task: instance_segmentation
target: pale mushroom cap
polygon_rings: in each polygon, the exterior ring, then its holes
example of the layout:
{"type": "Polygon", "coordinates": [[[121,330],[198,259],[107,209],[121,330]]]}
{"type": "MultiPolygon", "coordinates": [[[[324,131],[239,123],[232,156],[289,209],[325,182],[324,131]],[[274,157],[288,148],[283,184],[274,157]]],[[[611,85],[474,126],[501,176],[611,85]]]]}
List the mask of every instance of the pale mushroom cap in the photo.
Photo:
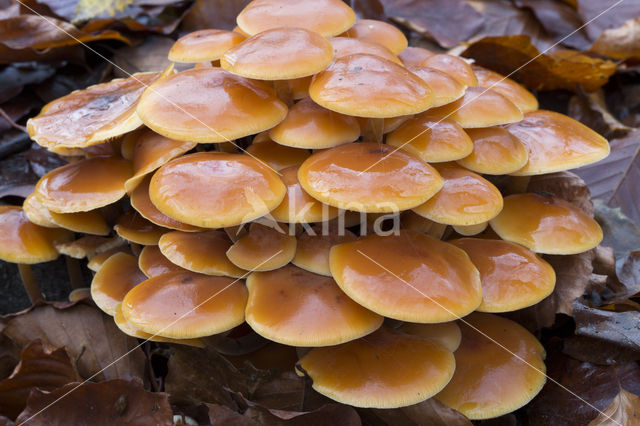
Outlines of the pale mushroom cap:
{"type": "Polygon", "coordinates": [[[542,346],[531,333],[513,321],[492,314],[474,313],[461,322],[462,343],[455,353],[456,370],[450,382],[435,398],[447,405],[459,411],[470,419],[477,420],[496,417],[512,412],[528,403],[542,388],[546,379],[546,368],[544,362],[545,352],[542,346]]]}
{"type": "Polygon", "coordinates": [[[412,231],[401,230],[399,234],[386,236],[373,235],[332,247],[330,254],[330,265],[332,276],[347,295],[363,306],[386,317],[412,322],[431,323],[451,321],[464,316],[476,309],[480,304],[482,299],[479,273],[463,251],[452,245],[412,231]]]}
{"type": "Polygon", "coordinates": [[[100,309],[109,315],[114,316],[116,305],[118,305],[129,291],[147,278],[138,267],[138,260],[135,256],[125,253],[116,253],[107,259],[93,277],[91,284],[91,296],[93,300],[100,309]]]}
{"type": "Polygon", "coordinates": [[[226,255],[231,262],[238,267],[250,271],[268,271],[282,267],[291,261],[295,255],[296,247],[296,238],[292,235],[287,235],[286,230],[282,231],[257,223],[252,223],[247,234],[241,237],[227,250],[226,255]]]}
{"type": "Polygon", "coordinates": [[[430,57],[436,54],[424,48],[412,46],[408,46],[402,51],[398,55],[401,60],[405,66],[420,66],[424,61],[430,57]]]}
{"type": "Polygon", "coordinates": [[[161,167],[153,176],[149,189],[151,201],[162,213],[181,222],[197,226],[213,228],[234,226],[254,220],[266,214],[281,203],[286,193],[286,187],[273,170],[263,163],[247,155],[206,152],[187,155],[172,161],[161,167]]]}
{"type": "Polygon", "coordinates": [[[269,139],[262,141],[257,141],[254,139],[253,143],[246,149],[246,153],[255,158],[262,161],[270,166],[274,169],[279,171],[292,166],[297,166],[303,163],[311,154],[307,149],[301,149],[298,147],[285,146],[269,139]]]}
{"type": "Polygon", "coordinates": [[[41,203],[52,212],[63,213],[72,213],[93,210],[114,203],[125,195],[124,183],[132,174],[132,167],[128,161],[112,157],[96,157],[59,167],[45,174],[36,185],[35,192],[41,203]]]}
{"type": "Polygon", "coordinates": [[[445,182],[441,190],[423,204],[414,208],[413,211],[429,219],[439,223],[462,226],[473,225],[488,221],[500,213],[503,207],[503,198],[499,190],[491,183],[477,174],[451,163],[444,163],[435,166],[445,182]]]}
{"type": "Polygon", "coordinates": [[[99,210],[89,210],[91,211],[72,213],[60,213],[50,212],[50,216],[59,227],[80,233],[95,235],[108,235],[110,231],[109,227],[99,210]]]}
{"type": "Polygon", "coordinates": [[[525,166],[528,160],[528,154],[527,150],[523,144],[506,130],[500,127],[487,127],[489,128],[467,129],[466,131],[473,143],[473,150],[470,155],[457,161],[462,166],[477,173],[496,175],[501,175],[515,172],[525,166]]]}
{"type": "Polygon", "coordinates": [[[414,114],[424,111],[433,106],[434,97],[433,92],[424,81],[400,65],[377,56],[365,54],[357,54],[336,59],[327,69],[317,74],[313,79],[309,89],[309,96],[318,104],[328,109],[348,115],[377,118],[383,118],[414,114]]]}
{"type": "Polygon", "coordinates": [[[456,56],[445,54],[435,54],[422,61],[419,66],[433,68],[443,72],[457,80],[465,86],[477,86],[477,79],[470,65],[463,59],[456,56]]]}
{"type": "Polygon", "coordinates": [[[442,346],[428,339],[422,337],[405,334],[382,327],[377,331],[363,338],[336,346],[315,348],[300,359],[298,366],[311,377],[314,390],[336,401],[359,407],[392,408],[410,405],[423,401],[435,394],[449,382],[455,368],[455,360],[451,352],[442,346]]]}
{"type": "Polygon", "coordinates": [[[507,130],[521,142],[525,145],[528,151],[528,161],[523,168],[511,174],[521,176],[535,175],[567,170],[587,165],[598,161],[608,156],[610,149],[607,140],[594,131],[574,119],[558,113],[550,111],[541,110],[527,113],[522,121],[508,126],[507,130]]]}
{"type": "Polygon", "coordinates": [[[408,41],[404,34],[399,29],[392,25],[382,21],[367,19],[360,19],[341,36],[346,37],[354,38],[381,45],[388,49],[391,52],[396,55],[403,51],[408,45],[408,41]]]}
{"type": "Polygon", "coordinates": [[[432,166],[406,152],[375,143],[355,143],[336,147],[314,154],[299,167],[298,176],[302,188],[310,195],[328,205],[349,210],[374,213],[379,212],[396,212],[414,207],[423,203],[436,193],[442,187],[442,179],[432,166]]]}
{"type": "Polygon", "coordinates": [[[465,131],[454,120],[429,115],[428,111],[409,120],[387,136],[386,143],[391,146],[401,148],[415,155],[428,162],[440,162],[451,161],[463,158],[469,155],[473,149],[472,141],[465,131]]]}
{"type": "Polygon", "coordinates": [[[207,61],[212,61],[220,59],[226,51],[244,40],[244,36],[236,32],[216,29],[202,29],[204,30],[195,31],[179,38],[173,45],[168,54],[168,59],[175,62],[190,63],[195,63],[207,61]]]}
{"type": "Polygon", "coordinates": [[[159,247],[154,245],[146,246],[141,250],[138,260],[138,266],[143,273],[149,278],[165,274],[171,272],[178,272],[186,270],[173,263],[163,255],[159,247]]]}
{"type": "Polygon", "coordinates": [[[298,102],[290,108],[286,118],[280,123],[269,131],[269,137],[279,144],[297,148],[316,149],[328,148],[355,141],[360,135],[360,127],[356,118],[335,112],[322,107],[314,102],[308,97],[298,102]]]}
{"type": "Polygon", "coordinates": [[[119,237],[110,238],[98,236],[85,236],[73,241],[58,243],[55,246],[59,253],[78,259],[86,257],[91,258],[97,254],[102,253],[125,244],[125,242],[119,237]]]}
{"type": "Polygon", "coordinates": [[[105,261],[115,254],[120,252],[124,253],[131,254],[131,252],[128,246],[122,245],[124,246],[115,247],[95,255],[91,256],[87,264],[87,267],[94,272],[97,272],[105,261]]]}
{"type": "Polygon", "coordinates": [[[69,231],[57,228],[47,228],[31,223],[21,207],[7,206],[0,206],[0,235],[2,235],[2,242],[0,246],[0,260],[13,263],[32,264],[50,261],[60,256],[54,244],[67,241],[73,236],[69,231]]]}
{"type": "Polygon", "coordinates": [[[329,257],[331,248],[336,245],[356,240],[357,236],[349,230],[334,224],[328,222],[325,224],[316,224],[311,229],[316,235],[306,232],[301,233],[297,238],[296,256],[292,259],[292,263],[300,268],[320,275],[331,276],[329,257]]]}
{"type": "Polygon", "coordinates": [[[200,143],[213,142],[226,142],[269,129],[284,119],[287,111],[286,105],[276,98],[274,91],[263,83],[232,74],[219,68],[199,68],[184,71],[159,79],[142,94],[138,103],[137,112],[144,124],[156,132],[171,139],[191,141],[200,143]]]}
{"type": "Polygon", "coordinates": [[[146,245],[157,245],[161,236],[170,230],[158,226],[147,220],[136,211],[131,209],[119,217],[114,229],[119,236],[128,241],[139,244],[146,245]]]}
{"type": "Polygon", "coordinates": [[[333,37],[329,40],[333,48],[334,54],[334,59],[355,54],[359,54],[361,53],[375,55],[396,63],[400,65],[403,65],[401,60],[387,48],[380,44],[356,38],[340,37],[333,37]]]}
{"type": "Polygon", "coordinates": [[[242,277],[247,272],[237,267],[228,260],[226,252],[232,245],[224,231],[220,230],[212,230],[204,232],[190,233],[178,231],[173,231],[165,234],[161,237],[158,246],[163,255],[173,263],[187,270],[209,275],[236,277],[242,277]]]}
{"type": "Polygon", "coordinates": [[[488,88],[499,93],[517,105],[524,113],[536,110],[538,109],[538,102],[535,96],[522,86],[509,78],[501,75],[493,71],[474,65],[472,68],[478,81],[477,86],[488,88]]]}
{"type": "Polygon", "coordinates": [[[244,281],[225,277],[218,277],[203,275],[191,272],[173,272],[149,279],[144,281],[127,293],[122,303],[122,314],[135,327],[150,334],[179,339],[204,337],[229,330],[243,322],[248,293],[244,281]]]}
{"type": "Polygon", "coordinates": [[[269,29],[280,27],[298,27],[307,29],[318,33],[325,37],[335,36],[345,31],[353,25],[356,20],[356,16],[352,9],[340,0],[305,0],[293,2],[286,0],[254,0],[241,11],[237,18],[238,27],[247,34],[253,35],[269,29]]]}
{"type": "Polygon", "coordinates": [[[44,227],[51,228],[55,228],[59,227],[53,219],[51,213],[39,200],[34,193],[32,193],[26,197],[23,203],[23,210],[28,220],[34,224],[44,227]]]}
{"type": "Polygon", "coordinates": [[[436,107],[448,104],[462,97],[466,90],[467,86],[463,84],[443,71],[433,68],[418,66],[408,66],[407,69],[420,78],[432,89],[434,96],[433,107],[436,107]]]}
{"type": "Polygon", "coordinates": [[[452,352],[455,352],[459,346],[462,338],[460,328],[455,321],[431,324],[409,323],[405,323],[398,329],[405,333],[421,336],[433,340],[437,342],[452,352]]]}
{"type": "Polygon", "coordinates": [[[255,272],[248,276],[247,283],[249,298],[246,311],[246,321],[257,333],[270,340],[294,346],[324,346],[340,344],[366,335],[374,331],[382,325],[383,318],[359,305],[347,297],[331,277],[317,275],[292,265],[268,272],[255,272]]]}
{"type": "Polygon", "coordinates": [[[576,254],[592,249],[602,241],[603,235],[602,230],[596,221],[573,204],[558,198],[531,193],[508,195],[504,200],[504,207],[501,213],[490,222],[492,228],[502,239],[520,244],[538,253],[551,254],[576,254]]]}

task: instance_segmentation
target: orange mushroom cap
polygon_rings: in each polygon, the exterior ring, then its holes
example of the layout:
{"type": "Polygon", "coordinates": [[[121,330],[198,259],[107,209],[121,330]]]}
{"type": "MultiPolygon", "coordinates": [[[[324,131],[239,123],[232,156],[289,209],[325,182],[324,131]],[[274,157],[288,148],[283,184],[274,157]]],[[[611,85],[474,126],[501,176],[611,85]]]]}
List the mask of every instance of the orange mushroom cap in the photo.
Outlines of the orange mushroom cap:
{"type": "Polygon", "coordinates": [[[319,275],[331,276],[329,257],[331,248],[336,245],[356,240],[356,236],[350,230],[338,226],[338,224],[328,222],[325,224],[317,224],[311,227],[311,232],[316,234],[304,232],[297,237],[297,244],[295,256],[292,260],[293,264],[301,268],[319,275]]]}
{"type": "Polygon", "coordinates": [[[404,50],[408,45],[408,41],[403,32],[394,26],[388,23],[381,21],[369,19],[360,19],[341,36],[345,37],[354,38],[381,45],[394,54],[398,54],[404,50]]]}
{"type": "Polygon", "coordinates": [[[160,227],[147,220],[136,211],[131,209],[119,217],[114,229],[118,235],[128,241],[139,244],[146,245],[156,245],[163,234],[170,230],[160,227]]]}
{"type": "Polygon", "coordinates": [[[129,247],[130,246],[124,245],[112,248],[94,255],[90,257],[90,259],[87,264],[87,267],[94,272],[97,272],[104,263],[108,259],[115,254],[120,252],[124,253],[131,254],[129,247]]]}
{"type": "Polygon", "coordinates": [[[32,193],[26,197],[23,203],[23,210],[28,220],[34,224],[44,227],[51,228],[58,228],[59,226],[53,219],[51,213],[39,200],[34,193],[32,193]]]}
{"type": "Polygon", "coordinates": [[[392,62],[403,65],[400,59],[387,48],[380,44],[356,38],[340,37],[332,37],[329,40],[333,48],[335,59],[346,56],[364,53],[379,56],[392,62]]]}
{"type": "Polygon", "coordinates": [[[409,46],[402,50],[398,55],[401,60],[405,66],[420,66],[428,58],[436,54],[424,48],[413,46],[409,46]]]}
{"type": "Polygon", "coordinates": [[[477,86],[491,89],[507,98],[519,107],[522,112],[530,112],[538,109],[538,102],[535,96],[522,86],[509,78],[501,75],[495,72],[473,64],[472,69],[478,81],[477,86]]]}
{"type": "Polygon", "coordinates": [[[280,268],[289,263],[295,254],[296,246],[296,240],[295,236],[277,230],[271,227],[256,223],[251,223],[248,233],[240,238],[227,250],[226,255],[229,260],[235,265],[244,270],[257,271],[267,271],[280,268]]]}
{"type": "Polygon", "coordinates": [[[406,333],[421,336],[436,341],[446,348],[453,352],[455,352],[459,346],[462,338],[460,328],[454,320],[450,322],[425,324],[423,323],[404,323],[399,327],[399,331],[406,333]]]}
{"type": "Polygon", "coordinates": [[[226,51],[244,40],[244,36],[236,32],[216,29],[202,29],[204,30],[195,31],[179,38],[173,45],[167,54],[170,61],[188,63],[195,63],[209,61],[214,61],[220,59],[226,51]]]}
{"type": "Polygon", "coordinates": [[[528,159],[528,152],[524,145],[507,131],[500,127],[487,127],[489,128],[467,129],[466,131],[473,143],[473,150],[468,156],[458,160],[457,162],[464,167],[477,173],[496,175],[501,175],[515,172],[524,167],[528,159]]]}
{"type": "Polygon", "coordinates": [[[138,267],[138,260],[135,256],[125,253],[116,253],[107,259],[96,273],[93,278],[91,285],[91,295],[93,300],[100,309],[109,315],[114,316],[116,305],[120,303],[129,291],[147,278],[138,267]]]}
{"type": "Polygon", "coordinates": [[[109,227],[99,210],[89,210],[91,211],[72,213],[61,213],[49,212],[50,216],[59,227],[80,233],[95,235],[108,235],[110,231],[109,227]]]}
{"type": "Polygon", "coordinates": [[[149,278],[165,274],[164,273],[185,271],[185,269],[173,263],[163,255],[159,247],[154,245],[146,246],[141,250],[138,260],[138,268],[149,278]]]}
{"type": "Polygon", "coordinates": [[[418,66],[408,66],[407,69],[427,83],[434,93],[434,99],[432,107],[436,107],[448,104],[462,97],[466,90],[467,86],[463,84],[443,71],[433,68],[418,66]]]}
{"type": "Polygon", "coordinates": [[[311,154],[308,150],[297,147],[286,146],[270,140],[268,136],[263,140],[258,139],[259,134],[254,140],[252,144],[245,150],[247,154],[268,164],[276,170],[281,170],[289,167],[301,165],[311,154]]]}
{"type": "Polygon", "coordinates": [[[418,66],[433,68],[443,72],[457,80],[465,86],[477,86],[477,79],[470,65],[463,59],[456,56],[445,54],[434,54],[424,59],[418,66]]]}

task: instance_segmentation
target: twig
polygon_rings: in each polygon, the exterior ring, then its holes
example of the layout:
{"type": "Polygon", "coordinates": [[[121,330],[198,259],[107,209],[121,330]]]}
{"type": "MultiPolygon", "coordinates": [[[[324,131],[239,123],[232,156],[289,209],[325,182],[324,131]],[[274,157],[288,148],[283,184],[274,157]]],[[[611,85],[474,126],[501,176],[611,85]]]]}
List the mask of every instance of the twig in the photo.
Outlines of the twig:
{"type": "Polygon", "coordinates": [[[11,126],[23,132],[28,134],[26,127],[22,126],[18,124],[13,120],[11,118],[0,106],[0,116],[6,120],[11,126]]]}

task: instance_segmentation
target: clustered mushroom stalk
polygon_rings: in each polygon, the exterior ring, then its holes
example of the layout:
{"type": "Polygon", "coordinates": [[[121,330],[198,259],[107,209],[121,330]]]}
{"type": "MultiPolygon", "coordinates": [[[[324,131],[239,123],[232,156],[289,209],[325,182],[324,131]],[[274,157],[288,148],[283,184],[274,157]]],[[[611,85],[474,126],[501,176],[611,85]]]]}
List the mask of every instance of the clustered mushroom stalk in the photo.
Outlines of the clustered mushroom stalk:
{"type": "Polygon", "coordinates": [[[0,258],[18,263],[40,262],[64,252],[87,258],[95,274],[89,294],[126,334],[146,339],[202,346],[202,338],[217,334],[221,352],[242,348],[231,360],[249,359],[261,365],[272,363],[310,377],[314,389],[334,400],[360,407],[392,408],[409,405],[433,397],[475,420],[499,416],[523,406],[537,394],[545,382],[544,349],[521,325],[497,315],[535,305],[554,291],[555,272],[541,255],[581,253],[598,245],[603,235],[595,220],[573,205],[547,194],[499,191],[492,176],[508,175],[522,182],[529,176],[566,170],[599,161],[609,153],[607,141],[575,120],[554,112],[538,110],[537,98],[515,82],[457,57],[408,46],[403,33],[383,21],[357,20],[353,11],[341,0],[253,0],[238,16],[234,32],[207,28],[178,39],[168,55],[171,61],[194,64],[192,68],[136,75],[87,88],[54,101],[28,122],[30,137],[49,150],[74,156],[72,162],[45,175],[23,207],[0,208],[0,226],[41,235],[46,256],[17,238],[0,249],[0,258]],[[111,229],[101,220],[107,208],[119,213],[111,229]],[[85,226],[71,225],[71,215],[82,215],[85,226]],[[69,241],[70,231],[88,235],[69,241]]]}

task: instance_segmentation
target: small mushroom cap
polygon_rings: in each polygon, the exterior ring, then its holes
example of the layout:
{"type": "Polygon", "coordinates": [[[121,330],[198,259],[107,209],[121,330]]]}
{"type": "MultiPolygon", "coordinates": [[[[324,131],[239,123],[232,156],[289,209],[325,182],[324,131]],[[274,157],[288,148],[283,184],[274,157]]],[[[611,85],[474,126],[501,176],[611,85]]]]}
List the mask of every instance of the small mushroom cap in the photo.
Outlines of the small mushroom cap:
{"type": "Polygon", "coordinates": [[[479,307],[482,298],[479,273],[464,251],[452,245],[409,230],[401,230],[398,234],[389,236],[371,235],[357,240],[332,247],[330,254],[330,266],[333,277],[346,294],[360,304],[384,316],[410,322],[432,323],[450,321],[466,315],[479,307]]]}
{"type": "Polygon", "coordinates": [[[396,55],[403,51],[408,45],[408,41],[403,32],[391,24],[382,21],[367,19],[362,19],[358,21],[341,36],[363,40],[372,43],[376,43],[383,46],[396,55]]]}
{"type": "Polygon", "coordinates": [[[328,222],[325,224],[317,224],[310,228],[314,235],[308,232],[304,232],[297,237],[297,245],[295,257],[293,258],[292,263],[300,268],[320,275],[331,276],[329,257],[331,248],[336,245],[357,240],[356,235],[344,227],[339,227],[338,224],[328,222]]]}
{"type": "Polygon", "coordinates": [[[408,46],[402,51],[398,55],[401,60],[406,67],[415,66],[420,66],[428,58],[436,54],[424,48],[412,46],[408,46]]]}
{"type": "Polygon", "coordinates": [[[53,219],[50,211],[43,205],[35,194],[36,193],[32,193],[26,197],[23,203],[23,210],[28,220],[36,225],[49,228],[58,228],[59,226],[53,219]]]}
{"type": "Polygon", "coordinates": [[[430,113],[454,120],[464,128],[469,128],[488,127],[518,122],[523,119],[523,114],[517,106],[503,96],[489,89],[473,86],[475,87],[468,87],[463,97],[446,105],[433,109],[430,113]]]}
{"type": "Polygon", "coordinates": [[[303,77],[315,74],[324,69],[330,64],[333,58],[333,49],[330,42],[319,34],[302,28],[283,27],[266,30],[251,37],[227,51],[220,60],[221,67],[230,72],[249,78],[265,80],[283,80],[303,77]]]}
{"type": "Polygon", "coordinates": [[[539,302],[552,293],[555,285],[556,277],[554,269],[545,261],[527,248],[507,241],[471,238],[463,238],[450,242],[466,252],[478,270],[481,278],[483,299],[482,303],[477,310],[483,312],[507,312],[525,308],[539,302]]]}
{"type": "Polygon", "coordinates": [[[443,163],[436,166],[438,171],[444,179],[444,184],[441,190],[423,204],[412,209],[413,211],[429,219],[439,223],[462,226],[473,225],[488,221],[500,213],[503,207],[503,198],[499,190],[491,183],[477,174],[451,163],[443,163]]]}
{"type": "Polygon", "coordinates": [[[60,256],[55,246],[58,243],[70,240],[72,235],[69,231],[57,228],[47,228],[31,223],[21,207],[9,206],[0,206],[0,233],[2,240],[0,247],[0,260],[7,262],[22,264],[32,264],[50,261],[60,256]]]}
{"type": "Polygon", "coordinates": [[[231,329],[244,321],[244,315],[248,294],[244,281],[225,277],[208,276],[186,271],[167,273],[144,281],[127,293],[122,303],[122,314],[135,327],[147,333],[176,339],[197,338],[223,332],[231,329]]]}
{"type": "Polygon", "coordinates": [[[149,278],[165,274],[165,273],[174,272],[185,271],[185,269],[173,263],[163,255],[159,247],[154,245],[150,245],[144,247],[140,253],[138,260],[138,266],[143,273],[149,278]]]}
{"type": "Polygon", "coordinates": [[[269,131],[269,136],[279,144],[297,148],[316,149],[328,148],[355,141],[360,135],[360,127],[356,118],[335,112],[322,107],[314,102],[309,97],[300,101],[290,108],[286,118],[280,123],[269,131]]]}
{"type": "Polygon", "coordinates": [[[492,314],[474,313],[463,320],[460,325],[462,336],[461,344],[455,353],[456,370],[450,382],[435,398],[473,420],[492,418],[514,411],[529,402],[542,388],[546,380],[544,359],[545,352],[543,347],[532,334],[515,322],[492,314]]]}
{"type": "Polygon", "coordinates": [[[477,86],[477,79],[470,65],[463,59],[459,57],[447,54],[435,54],[422,61],[419,66],[433,68],[443,72],[457,80],[465,86],[477,86]]]}
{"type": "Polygon", "coordinates": [[[189,233],[178,231],[168,232],[161,237],[158,246],[163,255],[173,263],[187,270],[209,275],[236,277],[243,277],[247,272],[232,264],[227,257],[226,252],[232,245],[224,231],[220,230],[212,230],[207,232],[189,233]]]}
{"type": "Polygon", "coordinates": [[[462,166],[477,173],[496,175],[501,175],[515,172],[521,169],[527,162],[528,158],[528,154],[527,150],[523,144],[506,130],[500,127],[487,127],[489,128],[467,129],[466,132],[473,142],[473,150],[470,155],[457,161],[462,166]]]}
{"type": "Polygon", "coordinates": [[[277,221],[287,223],[303,223],[322,222],[330,220],[338,216],[339,212],[337,208],[322,203],[312,197],[303,190],[298,179],[298,165],[281,170],[282,180],[287,187],[287,192],[281,204],[269,214],[277,221]]]}
{"type": "Polygon", "coordinates": [[[236,32],[216,29],[205,29],[203,30],[195,31],[179,38],[172,46],[168,54],[168,58],[170,61],[186,63],[196,63],[208,61],[214,61],[220,59],[226,51],[244,40],[244,36],[236,32]]]}
{"type": "Polygon", "coordinates": [[[436,107],[448,104],[462,97],[466,90],[466,86],[443,71],[433,68],[418,66],[408,66],[407,69],[427,83],[434,93],[433,107],[436,107]]]}
{"type": "Polygon", "coordinates": [[[504,240],[520,244],[538,253],[551,254],[576,254],[592,249],[602,241],[603,235],[602,230],[596,221],[573,204],[558,198],[530,193],[512,195],[505,197],[503,210],[499,215],[490,221],[491,228],[504,240]]]}
{"type": "Polygon", "coordinates": [[[434,97],[433,92],[424,81],[400,65],[377,56],[365,54],[356,54],[336,59],[327,69],[315,75],[309,88],[310,97],[317,103],[326,108],[343,114],[363,117],[382,118],[414,114],[424,111],[433,106],[434,97]]]}
{"type": "Polygon", "coordinates": [[[302,188],[310,195],[326,204],[345,209],[368,213],[396,212],[414,207],[423,203],[436,193],[442,186],[442,179],[433,167],[407,152],[375,143],[355,143],[336,147],[314,154],[299,167],[298,176],[302,188]]]}
{"type": "Polygon", "coordinates": [[[108,235],[110,231],[109,227],[99,210],[89,210],[91,211],[72,213],[60,213],[50,212],[50,216],[59,227],[80,233],[95,235],[108,235]]]}
{"type": "Polygon", "coordinates": [[[298,367],[311,377],[313,388],[318,392],[336,401],[359,407],[392,408],[410,405],[423,401],[440,391],[451,379],[455,366],[455,361],[452,353],[441,345],[431,340],[418,336],[401,333],[382,326],[379,330],[363,338],[335,346],[315,348],[300,359],[298,367]]]}
{"type": "Polygon", "coordinates": [[[91,295],[93,300],[100,309],[109,315],[114,316],[116,306],[121,302],[129,291],[147,278],[138,267],[138,260],[135,256],[125,253],[116,253],[107,259],[96,273],[93,278],[91,285],[91,295]]]}
{"type": "Polygon", "coordinates": [[[185,155],[162,166],[153,176],[149,189],[151,201],[162,213],[172,218],[191,225],[210,228],[216,228],[234,226],[257,219],[277,207],[282,201],[286,193],[286,187],[275,172],[267,165],[247,155],[210,152],[185,155]]]}
{"type": "Polygon", "coordinates": [[[170,230],[158,226],[147,220],[136,211],[131,209],[119,217],[114,229],[119,236],[128,241],[139,244],[146,245],[157,245],[161,236],[170,230]]]}
{"type": "Polygon", "coordinates": [[[67,298],[69,302],[77,302],[85,299],[89,299],[91,297],[90,288],[88,287],[80,287],[82,288],[78,288],[74,289],[69,293],[67,298]]]}
{"type": "Polygon", "coordinates": [[[125,244],[125,242],[119,237],[110,238],[98,236],[85,236],[73,241],[56,243],[56,248],[60,254],[64,254],[73,258],[81,259],[86,257],[91,258],[97,254],[102,253],[125,244]]]}
{"type": "Polygon", "coordinates": [[[368,54],[378,56],[403,66],[403,62],[387,48],[380,44],[356,38],[340,37],[333,37],[329,40],[333,48],[334,54],[334,59],[355,54],[368,54]]]}
{"type": "Polygon", "coordinates": [[[347,297],[331,277],[317,275],[292,265],[288,265],[277,270],[266,272],[254,272],[247,278],[247,286],[249,290],[249,298],[246,311],[246,321],[257,333],[270,340],[294,346],[314,347],[340,344],[370,334],[382,325],[383,318],[359,305],[347,297]]]}
{"type": "Polygon", "coordinates": [[[551,173],[584,166],[598,161],[608,156],[610,151],[609,144],[605,138],[581,123],[567,116],[551,111],[540,110],[527,113],[522,121],[508,126],[507,130],[521,142],[525,145],[528,151],[528,161],[524,167],[516,172],[512,175],[524,176],[551,173]]]}
{"type": "Polygon", "coordinates": [[[431,324],[409,323],[405,323],[398,329],[401,331],[409,334],[416,335],[433,340],[437,342],[452,352],[455,352],[461,342],[461,333],[460,328],[455,321],[431,324]]]}
{"type": "Polygon", "coordinates": [[[473,149],[472,141],[465,131],[453,120],[430,115],[427,113],[418,115],[406,122],[387,136],[386,143],[391,146],[401,148],[415,155],[428,162],[440,162],[451,161],[463,158],[469,155],[473,149]]]}
{"type": "Polygon", "coordinates": [[[110,82],[92,86],[83,90],[75,91],[70,94],[52,101],[43,108],[39,115],[28,120],[27,129],[30,137],[40,145],[48,148],[62,146],[73,148],[83,147],[101,143],[109,138],[113,138],[134,130],[142,124],[136,113],[136,105],[144,89],[158,77],[158,73],[140,73],[126,79],[117,79],[110,82]]]}
{"type": "Polygon", "coordinates": [[[517,105],[523,113],[538,110],[538,102],[535,96],[522,86],[511,79],[495,72],[473,64],[472,68],[478,81],[477,86],[491,89],[499,93],[517,105]]]}
{"type": "Polygon", "coordinates": [[[291,261],[295,255],[296,247],[296,237],[270,227],[257,223],[252,223],[247,234],[243,236],[228,249],[226,253],[227,258],[235,265],[243,270],[258,271],[268,271],[282,267],[291,261]]]}
{"type": "Polygon", "coordinates": [[[93,210],[114,203],[125,195],[124,182],[132,176],[132,167],[128,161],[112,157],[96,157],[59,167],[45,174],[36,185],[35,193],[43,205],[52,212],[63,213],[72,213],[93,210]]]}
{"type": "Polygon", "coordinates": [[[257,136],[251,145],[246,149],[246,153],[255,158],[262,161],[278,171],[292,166],[297,166],[301,164],[311,155],[309,151],[305,149],[301,149],[277,143],[269,139],[262,141],[256,141],[257,136]]]}
{"type": "Polygon", "coordinates": [[[129,246],[123,245],[124,246],[115,247],[95,255],[91,257],[88,263],[87,262],[87,266],[92,272],[97,272],[107,259],[117,253],[124,253],[131,254],[129,246]]]}
{"type": "Polygon", "coordinates": [[[287,111],[286,105],[276,98],[274,91],[263,83],[232,74],[219,68],[200,68],[183,71],[157,80],[142,95],[137,107],[137,113],[145,124],[156,132],[168,138],[202,143],[211,142],[226,142],[269,129],[284,119],[287,111]]]}

